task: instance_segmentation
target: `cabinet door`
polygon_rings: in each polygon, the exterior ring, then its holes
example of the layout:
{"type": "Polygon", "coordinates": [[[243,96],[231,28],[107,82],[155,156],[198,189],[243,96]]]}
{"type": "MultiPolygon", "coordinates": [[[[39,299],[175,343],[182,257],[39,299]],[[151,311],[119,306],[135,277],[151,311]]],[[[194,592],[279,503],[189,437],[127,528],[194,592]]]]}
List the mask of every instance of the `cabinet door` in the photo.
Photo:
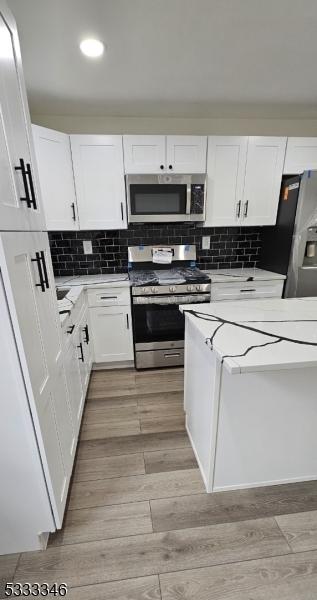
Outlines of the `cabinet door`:
{"type": "Polygon", "coordinates": [[[92,336],[90,320],[90,315],[88,310],[86,310],[82,318],[81,323],[81,333],[83,349],[84,359],[86,370],[86,374],[85,387],[86,391],[88,386],[92,366],[93,358],[92,339],[91,335],[92,336]]]}
{"type": "Polygon", "coordinates": [[[61,526],[71,471],[74,440],[74,436],[65,378],[61,340],[61,330],[50,258],[47,233],[20,233],[2,233],[0,240],[0,261],[7,297],[25,379],[44,469],[57,525],[61,526]]]}
{"type": "Polygon", "coordinates": [[[244,137],[210,136],[208,140],[207,177],[207,191],[206,214],[205,226],[232,226],[240,224],[242,202],[248,138],[244,137]]]}
{"type": "Polygon", "coordinates": [[[243,204],[241,212],[242,218],[242,225],[274,225],[276,221],[285,153],[286,143],[286,138],[276,137],[259,137],[249,137],[245,181],[243,199],[243,204]]]}
{"type": "Polygon", "coordinates": [[[71,140],[71,145],[80,228],[84,230],[103,229],[123,229],[127,227],[125,189],[123,161],[122,136],[86,135],[72,135],[71,140]]]}
{"type": "Polygon", "coordinates": [[[306,170],[317,170],[317,137],[289,137],[287,141],[287,145],[283,172],[286,174],[300,174],[306,170]]]}
{"type": "Polygon", "coordinates": [[[79,356],[81,372],[83,392],[85,397],[88,386],[91,368],[91,357],[90,346],[91,342],[89,333],[88,316],[88,309],[86,309],[80,321],[79,326],[79,356]]]}
{"type": "Polygon", "coordinates": [[[41,195],[44,208],[47,230],[74,230],[78,229],[78,222],[74,180],[69,135],[35,125],[32,127],[41,191],[41,195]]]}
{"type": "Polygon", "coordinates": [[[131,312],[129,306],[121,306],[117,307],[109,307],[91,308],[90,313],[95,362],[97,363],[133,360],[133,349],[131,312]]]}
{"type": "Polygon", "coordinates": [[[123,136],[124,156],[124,163],[125,173],[130,174],[135,173],[139,174],[148,173],[159,173],[166,170],[166,136],[162,135],[128,135],[123,136]]]}
{"type": "Polygon", "coordinates": [[[189,174],[192,173],[206,173],[207,145],[207,137],[203,136],[192,136],[180,135],[178,136],[167,136],[166,147],[167,164],[166,169],[170,172],[189,174]]]}
{"type": "Polygon", "coordinates": [[[75,434],[75,439],[77,439],[81,421],[84,399],[84,395],[82,387],[77,345],[78,335],[75,335],[67,347],[65,355],[65,366],[67,385],[71,408],[75,434]]]}
{"type": "Polygon", "coordinates": [[[19,45],[15,25],[10,15],[4,15],[0,13],[0,38],[1,42],[0,59],[0,180],[1,184],[0,205],[0,230],[40,230],[45,228],[44,218],[39,196],[37,192],[38,186],[37,174],[32,161],[32,143],[29,136],[30,130],[29,114],[24,85],[19,45]]]}

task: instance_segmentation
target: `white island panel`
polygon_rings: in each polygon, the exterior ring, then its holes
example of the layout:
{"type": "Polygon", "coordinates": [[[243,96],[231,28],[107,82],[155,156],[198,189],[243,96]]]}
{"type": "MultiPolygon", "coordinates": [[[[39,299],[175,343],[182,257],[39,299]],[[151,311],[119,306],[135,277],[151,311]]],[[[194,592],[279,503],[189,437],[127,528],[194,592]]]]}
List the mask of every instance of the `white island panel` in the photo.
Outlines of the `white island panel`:
{"type": "Polygon", "coordinates": [[[185,341],[185,406],[187,430],[208,492],[261,486],[317,479],[317,347],[317,299],[288,299],[248,302],[215,303],[182,307],[186,316],[185,341]],[[261,329],[261,333],[242,328],[241,324],[261,329]],[[286,336],[288,341],[280,341],[279,336],[286,336]],[[193,309],[192,313],[185,312],[189,309],[193,309]]]}
{"type": "Polygon", "coordinates": [[[241,374],[239,377],[234,377],[224,368],[222,373],[214,480],[212,491],[270,485],[316,479],[317,475],[317,437],[316,433],[317,417],[317,368],[304,368],[299,370],[292,370],[241,374]]]}

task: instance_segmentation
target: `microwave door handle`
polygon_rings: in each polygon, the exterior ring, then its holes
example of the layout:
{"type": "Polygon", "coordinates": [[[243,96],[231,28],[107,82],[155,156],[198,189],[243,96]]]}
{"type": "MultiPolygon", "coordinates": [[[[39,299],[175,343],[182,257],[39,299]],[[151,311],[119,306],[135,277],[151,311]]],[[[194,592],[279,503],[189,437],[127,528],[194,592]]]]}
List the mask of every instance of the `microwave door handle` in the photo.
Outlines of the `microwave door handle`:
{"type": "Polygon", "coordinates": [[[191,203],[191,185],[189,184],[187,184],[186,205],[186,215],[190,215],[191,203]]]}

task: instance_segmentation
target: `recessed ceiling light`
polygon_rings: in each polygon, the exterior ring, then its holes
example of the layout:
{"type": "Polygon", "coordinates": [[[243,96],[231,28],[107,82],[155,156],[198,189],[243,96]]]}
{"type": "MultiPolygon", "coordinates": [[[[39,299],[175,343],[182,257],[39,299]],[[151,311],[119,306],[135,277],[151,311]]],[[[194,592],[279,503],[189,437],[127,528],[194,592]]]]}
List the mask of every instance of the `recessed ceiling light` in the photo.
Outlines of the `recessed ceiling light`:
{"type": "Polygon", "coordinates": [[[99,57],[103,54],[104,50],[104,45],[100,40],[91,38],[89,39],[84,39],[80,44],[80,49],[84,55],[89,57],[91,58],[95,58],[99,57]]]}

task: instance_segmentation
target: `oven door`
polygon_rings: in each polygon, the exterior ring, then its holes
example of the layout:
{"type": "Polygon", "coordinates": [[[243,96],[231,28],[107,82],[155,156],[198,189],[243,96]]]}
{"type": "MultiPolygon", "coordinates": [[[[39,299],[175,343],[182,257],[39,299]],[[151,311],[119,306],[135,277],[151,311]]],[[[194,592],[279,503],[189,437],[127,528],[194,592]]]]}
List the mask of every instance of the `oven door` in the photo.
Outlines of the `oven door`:
{"type": "Polygon", "coordinates": [[[184,315],[180,313],[178,304],[133,304],[133,326],[134,342],[136,351],[166,347],[175,347],[175,342],[182,342],[183,346],[184,336],[184,315]]]}
{"type": "Polygon", "coordinates": [[[165,222],[189,220],[190,204],[190,186],[184,183],[175,184],[147,183],[128,183],[128,202],[129,222],[165,222]]]}

